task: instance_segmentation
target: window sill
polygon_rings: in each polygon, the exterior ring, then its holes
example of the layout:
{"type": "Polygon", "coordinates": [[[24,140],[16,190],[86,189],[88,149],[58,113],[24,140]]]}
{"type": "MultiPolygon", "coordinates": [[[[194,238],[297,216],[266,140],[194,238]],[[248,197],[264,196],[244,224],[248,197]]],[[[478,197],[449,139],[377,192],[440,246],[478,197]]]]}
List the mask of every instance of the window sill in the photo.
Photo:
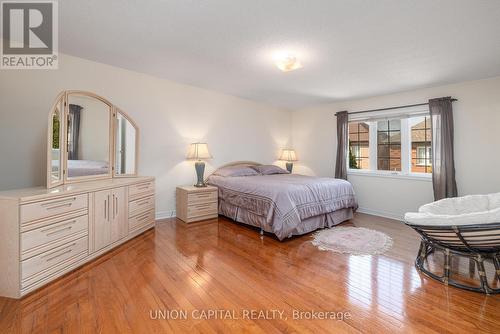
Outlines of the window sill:
{"type": "Polygon", "coordinates": [[[416,181],[432,182],[432,174],[421,174],[417,173],[405,174],[398,172],[389,172],[377,171],[361,170],[357,170],[349,169],[347,172],[348,175],[355,175],[371,177],[392,178],[397,179],[418,180],[416,181]]]}

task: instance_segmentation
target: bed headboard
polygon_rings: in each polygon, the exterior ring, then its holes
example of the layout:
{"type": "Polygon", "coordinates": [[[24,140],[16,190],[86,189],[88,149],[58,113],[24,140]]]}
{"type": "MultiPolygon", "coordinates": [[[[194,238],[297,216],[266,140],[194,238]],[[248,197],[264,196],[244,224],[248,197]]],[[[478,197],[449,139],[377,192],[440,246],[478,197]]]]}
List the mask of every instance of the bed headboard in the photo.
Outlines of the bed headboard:
{"type": "Polygon", "coordinates": [[[204,181],[206,182],[209,176],[210,176],[216,172],[218,170],[225,167],[242,166],[259,166],[263,164],[257,162],[251,161],[234,161],[220,166],[211,173],[206,176],[204,181]]]}

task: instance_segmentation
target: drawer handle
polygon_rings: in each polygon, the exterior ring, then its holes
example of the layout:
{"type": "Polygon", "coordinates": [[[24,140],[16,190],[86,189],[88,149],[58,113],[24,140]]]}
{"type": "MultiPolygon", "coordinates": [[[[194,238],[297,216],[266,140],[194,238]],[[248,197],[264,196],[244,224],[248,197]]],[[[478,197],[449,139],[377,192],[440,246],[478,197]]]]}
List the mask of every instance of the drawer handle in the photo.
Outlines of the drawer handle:
{"type": "Polygon", "coordinates": [[[148,211],[147,213],[140,215],[137,217],[137,220],[140,221],[144,220],[144,219],[149,217],[150,215],[150,214],[148,211]]]}
{"type": "Polygon", "coordinates": [[[76,197],[72,197],[74,198],[60,200],[58,201],[53,201],[48,203],[44,203],[40,206],[45,207],[47,207],[47,210],[54,209],[52,208],[57,208],[63,206],[70,206],[73,204],[71,203],[66,203],[69,202],[74,202],[76,199],[76,197]],[[62,205],[58,205],[56,204],[59,204],[62,203],[62,205]],[[56,206],[51,206],[55,204],[57,205],[56,206]]]}
{"type": "Polygon", "coordinates": [[[52,210],[64,207],[71,207],[73,203],[65,203],[67,204],[62,204],[54,206],[48,207],[46,207],[46,210],[52,210]]]}
{"type": "Polygon", "coordinates": [[[194,206],[197,208],[201,208],[199,209],[206,208],[207,208],[211,206],[212,204],[210,203],[208,204],[200,204],[194,206]]]}
{"type": "Polygon", "coordinates": [[[135,203],[139,206],[143,206],[141,205],[149,203],[150,199],[148,199],[141,201],[135,203]]]}
{"type": "Polygon", "coordinates": [[[142,223],[142,222],[147,220],[152,216],[149,214],[144,216],[143,216],[137,220],[139,222],[137,223],[142,223]]]}
{"type": "Polygon", "coordinates": [[[77,220],[76,219],[68,222],[63,222],[62,224],[54,225],[52,226],[41,230],[41,232],[45,233],[46,232],[50,232],[54,230],[64,226],[69,225],[76,223],[77,220]]]}
{"type": "Polygon", "coordinates": [[[114,206],[115,210],[115,214],[117,217],[119,212],[118,209],[118,196],[115,196],[115,208],[114,206]]]}
{"type": "Polygon", "coordinates": [[[64,255],[69,253],[72,252],[72,249],[68,249],[70,250],[67,250],[64,252],[50,258],[46,259],[47,262],[49,262],[64,255]]]}
{"type": "Polygon", "coordinates": [[[137,187],[136,186],[137,190],[143,190],[148,188],[151,186],[148,184],[144,185],[138,186],[137,187]]]}
{"type": "Polygon", "coordinates": [[[116,198],[115,194],[112,195],[113,199],[113,221],[116,217],[116,207],[115,205],[116,203],[115,196],[116,198]]]}
{"type": "Polygon", "coordinates": [[[69,227],[65,227],[59,230],[51,232],[46,234],[47,237],[52,236],[59,233],[63,232],[67,230],[70,230],[74,227],[70,226],[67,226],[69,227]]]}
{"type": "Polygon", "coordinates": [[[76,244],[77,243],[72,243],[72,244],[67,246],[62,249],[57,250],[47,254],[44,255],[40,258],[47,258],[46,261],[48,262],[59,257],[72,251],[71,247],[75,246],[76,244]],[[56,254],[58,255],[52,256],[55,254],[56,254]],[[64,251],[61,253],[59,253],[59,252],[64,251]]]}

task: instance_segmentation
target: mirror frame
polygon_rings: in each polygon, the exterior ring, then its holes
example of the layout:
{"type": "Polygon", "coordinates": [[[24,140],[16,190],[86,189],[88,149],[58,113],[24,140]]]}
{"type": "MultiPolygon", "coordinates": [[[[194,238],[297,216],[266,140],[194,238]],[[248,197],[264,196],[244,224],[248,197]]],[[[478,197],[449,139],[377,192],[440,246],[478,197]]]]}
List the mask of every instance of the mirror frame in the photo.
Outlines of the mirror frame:
{"type": "Polygon", "coordinates": [[[114,134],[114,125],[115,113],[113,104],[98,95],[88,92],[73,90],[75,91],[66,91],[64,105],[64,121],[65,127],[63,147],[64,151],[62,156],[63,162],[63,168],[64,184],[76,183],[93,180],[99,180],[112,178],[113,174],[113,170],[114,134]],[[109,143],[108,152],[108,160],[109,166],[107,174],[72,177],[71,179],[68,175],[68,151],[67,147],[68,141],[68,133],[67,129],[69,113],[69,100],[71,96],[86,97],[93,98],[107,105],[109,108],[108,145],[109,143]]]}
{"type": "Polygon", "coordinates": [[[64,171],[63,162],[63,154],[65,126],[64,116],[65,112],[65,92],[60,92],[56,98],[51,108],[48,118],[48,124],[47,147],[47,188],[55,187],[63,184],[64,182],[63,169],[64,171]],[[59,107],[62,103],[63,108],[59,111],[61,112],[59,128],[60,133],[59,138],[59,147],[60,151],[59,158],[59,180],[53,183],[52,176],[52,150],[53,128],[53,117],[55,109],[59,107]]]}
{"type": "Polygon", "coordinates": [[[96,94],[90,92],[78,90],[68,90],[59,93],[50,111],[47,135],[47,188],[53,188],[65,184],[69,184],[82,182],[125,177],[136,177],[138,172],[139,142],[139,137],[140,133],[137,125],[130,116],[114,105],[106,99],[96,94]],[[69,106],[68,102],[70,96],[84,96],[92,98],[104,103],[109,106],[109,167],[108,173],[101,175],[92,175],[69,178],[67,171],[67,123],[69,112],[69,106]],[[136,132],[135,137],[135,160],[134,173],[126,174],[116,174],[115,165],[116,152],[115,139],[116,127],[118,122],[117,117],[118,114],[125,118],[134,128],[136,132]],[[61,163],[60,162],[62,176],[59,181],[53,182],[51,177],[52,161],[52,129],[53,115],[55,110],[62,101],[63,105],[62,126],[60,126],[60,147],[62,150],[60,155],[61,163]]]}
{"type": "Polygon", "coordinates": [[[115,106],[115,109],[113,122],[113,164],[112,168],[113,172],[113,177],[119,178],[124,177],[138,176],[138,168],[139,144],[140,132],[139,128],[133,119],[129,115],[119,108],[115,106]],[[116,155],[116,143],[114,142],[116,138],[116,130],[118,119],[118,114],[125,118],[134,128],[136,133],[135,134],[135,160],[134,173],[128,174],[116,174],[116,163],[115,159],[116,155]]]}

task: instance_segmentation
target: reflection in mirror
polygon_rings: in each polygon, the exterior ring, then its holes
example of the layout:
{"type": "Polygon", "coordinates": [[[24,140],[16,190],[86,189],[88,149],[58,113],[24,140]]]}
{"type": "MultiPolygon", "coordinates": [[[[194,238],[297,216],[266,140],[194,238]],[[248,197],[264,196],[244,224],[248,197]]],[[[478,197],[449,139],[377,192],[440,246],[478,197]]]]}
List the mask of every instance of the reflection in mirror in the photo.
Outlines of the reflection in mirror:
{"type": "Polygon", "coordinates": [[[61,172],[62,168],[61,163],[62,162],[61,157],[62,133],[62,126],[63,104],[62,98],[57,104],[52,113],[51,118],[52,125],[51,130],[50,138],[51,152],[50,151],[51,159],[51,172],[50,183],[53,184],[61,181],[61,172]]]}
{"type": "Polygon", "coordinates": [[[93,97],[80,95],[68,95],[67,134],[67,168],[68,178],[105,175],[109,174],[110,170],[109,162],[110,148],[109,138],[111,109],[109,105],[93,97]]]}
{"type": "Polygon", "coordinates": [[[135,174],[136,160],[136,135],[137,137],[136,129],[126,117],[120,113],[117,114],[115,137],[115,175],[122,175],[135,174]]]}

